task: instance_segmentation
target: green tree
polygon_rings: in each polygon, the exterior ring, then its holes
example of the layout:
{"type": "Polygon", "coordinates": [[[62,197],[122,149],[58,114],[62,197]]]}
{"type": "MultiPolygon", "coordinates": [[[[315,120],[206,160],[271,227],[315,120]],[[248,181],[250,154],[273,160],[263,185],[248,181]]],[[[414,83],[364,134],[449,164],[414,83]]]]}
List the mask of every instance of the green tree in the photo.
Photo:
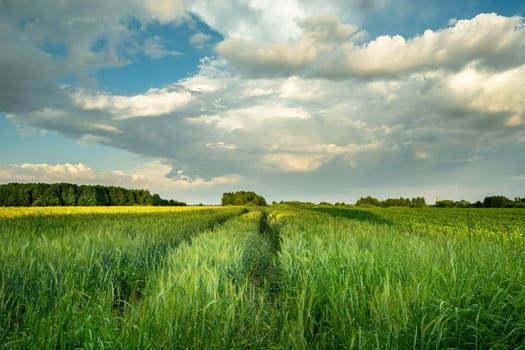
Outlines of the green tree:
{"type": "Polygon", "coordinates": [[[507,206],[507,205],[510,201],[507,197],[503,196],[491,196],[489,197],[485,197],[483,203],[484,207],[489,208],[503,208],[507,206]]]}
{"type": "Polygon", "coordinates": [[[62,192],[63,200],[64,205],[69,206],[73,206],[77,205],[78,195],[78,190],[76,185],[71,185],[68,187],[62,192]]]}
{"type": "Polygon", "coordinates": [[[94,187],[92,186],[80,186],[79,189],[79,195],[77,204],[80,206],[94,206],[97,204],[96,197],[96,192],[94,187]]]}
{"type": "Polygon", "coordinates": [[[266,206],[267,204],[265,198],[259,195],[252,191],[238,191],[236,192],[229,192],[223,193],[222,197],[221,202],[223,206],[228,205],[247,205],[266,206]]]}
{"type": "Polygon", "coordinates": [[[379,200],[373,197],[369,196],[365,197],[362,197],[357,200],[356,203],[357,206],[380,206],[381,204],[379,200]]]}

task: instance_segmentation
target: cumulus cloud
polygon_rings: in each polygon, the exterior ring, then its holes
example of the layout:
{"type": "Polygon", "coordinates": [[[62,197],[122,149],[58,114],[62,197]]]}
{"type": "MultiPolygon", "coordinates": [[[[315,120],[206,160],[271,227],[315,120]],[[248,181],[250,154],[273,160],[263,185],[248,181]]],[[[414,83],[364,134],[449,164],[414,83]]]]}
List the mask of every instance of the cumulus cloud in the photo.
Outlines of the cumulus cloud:
{"type": "Polygon", "coordinates": [[[189,42],[193,45],[197,46],[197,47],[201,48],[205,45],[204,44],[211,40],[212,37],[210,35],[200,32],[194,34],[189,38],[189,42]]]}
{"type": "Polygon", "coordinates": [[[145,39],[142,50],[148,56],[153,59],[157,59],[162,58],[168,56],[177,56],[182,54],[177,51],[169,50],[165,48],[160,37],[154,36],[153,38],[145,39]]]}
{"type": "MultiPolygon", "coordinates": [[[[152,38],[138,43],[134,33],[122,20],[123,12],[137,18],[141,24],[182,20],[184,3],[131,2],[128,9],[122,1],[106,2],[94,9],[66,7],[67,19],[55,25],[50,10],[40,9],[42,22],[17,24],[12,20],[0,21],[0,38],[10,54],[0,56],[0,63],[4,79],[0,80],[0,108],[9,113],[11,123],[53,131],[85,143],[91,142],[122,149],[154,161],[130,170],[95,170],[84,164],[19,164],[2,166],[0,180],[67,181],[116,184],[128,187],[144,187],[157,191],[215,191],[254,186],[284,193],[301,193],[303,188],[349,196],[355,189],[386,188],[423,188],[430,197],[448,179],[469,185],[475,172],[483,172],[485,179],[479,181],[480,187],[500,189],[492,179],[519,178],[525,171],[520,162],[525,142],[525,85],[525,36],[522,18],[485,14],[451,23],[447,28],[423,31],[413,38],[394,34],[368,39],[359,26],[359,20],[342,8],[367,11],[388,1],[375,1],[372,7],[334,1],[287,1],[280,7],[267,8],[259,1],[206,2],[197,0],[185,9],[225,37],[216,47],[218,57],[203,58],[197,73],[168,84],[135,94],[99,90],[93,85],[58,87],[55,82],[59,76],[126,64],[134,56],[124,48],[129,47],[155,58],[177,53],[166,50],[161,39],[152,38]],[[43,43],[56,35],[56,39],[44,50],[43,43]]],[[[192,44],[204,43],[206,38],[196,36],[192,44]]]]}
{"type": "Polygon", "coordinates": [[[506,116],[505,124],[509,126],[516,126],[522,124],[525,116],[525,64],[519,67],[499,72],[493,72],[480,70],[473,66],[469,66],[457,73],[449,76],[446,80],[446,84],[455,98],[460,100],[469,110],[506,116]]]}
{"type": "Polygon", "coordinates": [[[247,128],[256,129],[260,128],[262,124],[274,119],[306,119],[310,118],[309,114],[301,107],[289,107],[278,104],[267,104],[237,109],[229,110],[217,115],[205,115],[197,117],[187,118],[190,122],[198,124],[213,125],[218,128],[228,130],[245,129],[247,128]]]}
{"type": "Polygon", "coordinates": [[[236,38],[229,38],[219,43],[216,48],[217,52],[245,74],[270,76],[279,75],[291,75],[300,73],[325,55],[329,54],[336,47],[340,45],[352,45],[352,41],[347,40],[358,31],[357,27],[339,22],[338,18],[331,16],[323,17],[312,17],[298,20],[298,25],[302,32],[302,36],[283,42],[259,42],[236,38]]]}
{"type": "Polygon", "coordinates": [[[301,36],[305,27],[313,23],[303,22],[304,19],[312,17],[330,18],[337,17],[344,23],[348,23],[362,25],[371,10],[384,8],[392,1],[386,0],[364,1],[360,0],[354,1],[329,0],[322,1],[302,0],[288,0],[280,1],[278,6],[268,6],[268,2],[257,0],[234,0],[226,2],[218,1],[194,0],[187,10],[195,14],[211,27],[218,31],[227,39],[239,39],[257,42],[285,42],[296,39],[301,36]]]}
{"type": "Polygon", "coordinates": [[[322,165],[324,158],[322,155],[317,155],[285,153],[272,153],[264,156],[263,161],[269,171],[280,172],[309,172],[317,170],[322,165]]]}
{"type": "Polygon", "coordinates": [[[223,142],[215,142],[211,143],[206,143],[206,146],[212,149],[221,150],[233,150],[237,149],[237,146],[236,145],[223,142]]]}
{"type": "Polygon", "coordinates": [[[423,35],[407,40],[400,35],[392,36],[381,36],[364,45],[345,52],[341,58],[343,66],[340,72],[337,68],[334,73],[345,73],[349,75],[369,75],[373,76],[409,73],[422,70],[443,69],[456,69],[461,68],[470,63],[475,62],[482,66],[491,68],[512,67],[522,64],[525,58],[525,28],[521,17],[505,17],[493,14],[481,14],[469,20],[460,20],[453,27],[440,30],[436,32],[429,30],[424,31],[423,35]]]}
{"type": "Polygon", "coordinates": [[[92,124],[92,128],[96,130],[99,130],[114,134],[124,133],[123,132],[123,131],[114,126],[106,124],[92,124]]]}
{"type": "Polygon", "coordinates": [[[74,164],[67,163],[63,164],[31,163],[0,165],[0,182],[44,182],[48,183],[63,182],[73,182],[81,184],[97,184],[101,183],[122,186],[129,188],[141,188],[152,189],[156,191],[167,192],[171,190],[206,187],[242,182],[241,176],[236,174],[229,174],[212,178],[207,180],[197,176],[195,177],[187,176],[181,173],[174,177],[167,177],[172,168],[159,161],[155,161],[144,164],[134,171],[124,171],[118,170],[106,171],[96,170],[82,163],[74,164]]]}
{"type": "Polygon", "coordinates": [[[316,170],[321,166],[337,157],[341,157],[345,165],[352,166],[357,166],[356,157],[360,154],[379,147],[379,142],[367,144],[351,144],[343,146],[334,144],[300,145],[274,145],[272,148],[272,153],[266,154],[263,160],[269,171],[278,172],[311,172],[316,170]]]}
{"type": "Polygon", "coordinates": [[[159,38],[153,37],[141,43],[137,41],[138,31],[128,26],[130,18],[138,20],[144,27],[151,23],[167,23],[182,20],[186,14],[183,0],[141,1],[97,1],[86,3],[71,1],[52,0],[44,2],[36,2],[28,0],[0,2],[0,45],[3,53],[0,57],[0,71],[2,75],[0,82],[0,110],[7,112],[27,111],[39,106],[61,105],[64,97],[63,92],[55,83],[66,76],[75,77],[82,83],[93,84],[92,72],[102,68],[123,66],[130,63],[134,56],[141,53],[153,58],[158,58],[179,53],[165,48],[159,38]]]}
{"type": "Polygon", "coordinates": [[[269,79],[253,79],[240,76],[227,70],[228,64],[220,59],[203,60],[199,73],[162,89],[152,90],[136,96],[116,96],[91,90],[64,88],[74,103],[69,109],[44,108],[25,115],[14,115],[11,119],[54,130],[90,142],[121,148],[146,157],[162,158],[171,169],[169,177],[176,178],[180,169],[188,178],[210,181],[233,172],[251,178],[270,173],[296,174],[321,172],[337,164],[342,164],[341,174],[371,168],[380,173],[390,172],[389,167],[411,168],[431,163],[420,160],[431,160],[436,169],[448,169],[461,163],[460,159],[482,159],[487,152],[525,136],[524,129],[518,125],[509,129],[508,118],[523,112],[520,102],[522,78],[518,72],[503,73],[504,83],[490,88],[490,82],[497,74],[468,67],[458,73],[434,72],[413,74],[404,78],[363,82],[359,80],[347,81],[305,78],[298,76],[269,79]],[[474,84],[472,91],[460,84],[462,74],[475,74],[480,80],[474,84]],[[146,115],[166,116],[162,118],[138,118],[146,115]],[[481,96],[477,87],[486,86],[481,96]],[[499,96],[497,86],[505,93],[499,96]],[[173,103],[168,97],[174,94],[173,103]],[[149,103],[139,103],[140,99],[149,103]]]}
{"type": "Polygon", "coordinates": [[[337,17],[310,17],[298,21],[300,36],[284,41],[259,42],[246,39],[228,38],[217,45],[217,52],[244,74],[259,76],[287,76],[299,74],[304,76],[337,79],[358,77],[387,78],[403,74],[412,74],[418,72],[443,69],[457,71],[470,64],[492,70],[509,69],[521,66],[525,60],[525,28],[522,17],[506,17],[492,13],[479,15],[471,19],[459,20],[451,27],[435,31],[429,29],[424,31],[422,35],[407,39],[400,35],[384,35],[362,44],[358,44],[363,38],[363,33],[354,26],[340,22],[337,17]]]}
{"type": "Polygon", "coordinates": [[[171,90],[167,88],[149,89],[145,94],[130,96],[116,96],[103,93],[77,89],[71,96],[75,104],[80,108],[84,110],[98,110],[110,113],[116,119],[123,119],[139,117],[158,116],[167,114],[175,111],[184,106],[191,100],[192,96],[190,92],[184,91],[171,90]]]}
{"type": "Polygon", "coordinates": [[[67,163],[63,164],[31,163],[24,163],[22,164],[18,164],[4,165],[0,166],[1,170],[0,175],[0,181],[5,182],[58,182],[75,181],[88,182],[93,180],[95,175],[92,169],[82,163],[74,164],[67,163]]]}
{"type": "Polygon", "coordinates": [[[184,0],[148,0],[144,1],[136,1],[136,3],[139,8],[143,6],[147,12],[152,18],[157,20],[162,23],[165,23],[180,19],[186,15],[186,8],[184,0]]]}

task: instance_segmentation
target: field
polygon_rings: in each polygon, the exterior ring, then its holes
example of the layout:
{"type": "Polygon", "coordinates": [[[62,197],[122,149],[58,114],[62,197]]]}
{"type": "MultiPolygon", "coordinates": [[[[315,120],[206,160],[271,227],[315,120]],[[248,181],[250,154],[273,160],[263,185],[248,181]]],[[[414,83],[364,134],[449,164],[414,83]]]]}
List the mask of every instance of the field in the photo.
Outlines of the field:
{"type": "Polygon", "coordinates": [[[0,349],[92,349],[111,348],[144,349],[265,348],[288,349],[320,348],[339,349],[525,349],[525,209],[479,209],[311,207],[301,208],[273,206],[269,207],[193,207],[171,208],[133,207],[107,208],[0,208],[0,349]]]}

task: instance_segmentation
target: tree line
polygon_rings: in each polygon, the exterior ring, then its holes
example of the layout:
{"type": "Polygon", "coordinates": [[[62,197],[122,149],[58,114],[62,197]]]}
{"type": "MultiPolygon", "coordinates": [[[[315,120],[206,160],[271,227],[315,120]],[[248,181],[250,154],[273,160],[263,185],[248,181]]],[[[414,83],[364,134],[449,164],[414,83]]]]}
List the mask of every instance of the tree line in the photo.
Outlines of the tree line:
{"type": "Polygon", "coordinates": [[[162,199],[159,194],[151,194],[149,191],[141,189],[127,189],[115,186],[91,185],[79,185],[67,183],[56,183],[52,184],[40,183],[10,183],[6,184],[0,184],[0,206],[117,206],[140,205],[167,206],[181,206],[186,204],[178,201],[162,199]]]}
{"type": "Polygon", "coordinates": [[[267,204],[265,198],[259,195],[252,191],[238,191],[236,192],[229,192],[223,193],[222,197],[221,202],[223,206],[230,205],[245,205],[266,206],[267,204]]]}
{"type": "MultiPolygon", "coordinates": [[[[525,198],[520,198],[518,197],[512,200],[504,196],[501,196],[491,196],[485,197],[483,201],[477,201],[473,203],[465,200],[454,201],[452,200],[441,200],[435,202],[434,207],[447,208],[455,207],[458,208],[525,208],[525,198]]],[[[410,199],[408,198],[390,198],[382,201],[376,198],[368,196],[369,197],[363,197],[357,200],[356,206],[394,207],[423,207],[427,206],[423,197],[418,197],[410,199]]]]}
{"type": "Polygon", "coordinates": [[[514,200],[507,198],[508,197],[497,195],[499,196],[491,196],[485,197],[483,201],[477,201],[473,203],[463,200],[458,201],[446,200],[436,201],[435,206],[438,207],[452,207],[475,208],[525,208],[525,198],[516,197],[514,200]]]}
{"type": "Polygon", "coordinates": [[[357,200],[356,206],[364,206],[387,207],[426,207],[425,197],[407,198],[389,198],[385,200],[380,200],[370,196],[366,196],[368,197],[363,197],[357,200]]]}
{"type": "MultiPolygon", "coordinates": [[[[483,201],[470,202],[465,200],[454,201],[452,200],[438,200],[432,205],[427,205],[424,197],[406,198],[389,198],[385,200],[380,200],[370,196],[360,198],[356,201],[355,206],[366,207],[407,207],[418,208],[425,207],[454,208],[525,208],[525,198],[516,197],[512,200],[504,196],[491,196],[485,197],[483,201]]],[[[312,202],[296,201],[284,201],[278,202],[274,201],[271,205],[277,205],[304,206],[309,207],[318,205],[323,206],[352,206],[352,204],[347,204],[343,202],[330,203],[324,201],[317,204],[312,202]]]]}

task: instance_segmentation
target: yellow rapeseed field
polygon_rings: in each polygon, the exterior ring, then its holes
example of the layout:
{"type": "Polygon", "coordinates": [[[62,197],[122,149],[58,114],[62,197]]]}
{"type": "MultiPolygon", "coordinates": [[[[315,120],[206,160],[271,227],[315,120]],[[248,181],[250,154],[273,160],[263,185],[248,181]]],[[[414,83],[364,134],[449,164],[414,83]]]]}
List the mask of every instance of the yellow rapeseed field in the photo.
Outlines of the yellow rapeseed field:
{"type": "Polygon", "coordinates": [[[139,214],[146,213],[177,212],[182,212],[200,210],[219,208],[218,206],[89,206],[83,207],[74,206],[70,207],[0,207],[0,218],[11,218],[25,216],[54,215],[88,214],[116,214],[135,213],[139,214]]]}

